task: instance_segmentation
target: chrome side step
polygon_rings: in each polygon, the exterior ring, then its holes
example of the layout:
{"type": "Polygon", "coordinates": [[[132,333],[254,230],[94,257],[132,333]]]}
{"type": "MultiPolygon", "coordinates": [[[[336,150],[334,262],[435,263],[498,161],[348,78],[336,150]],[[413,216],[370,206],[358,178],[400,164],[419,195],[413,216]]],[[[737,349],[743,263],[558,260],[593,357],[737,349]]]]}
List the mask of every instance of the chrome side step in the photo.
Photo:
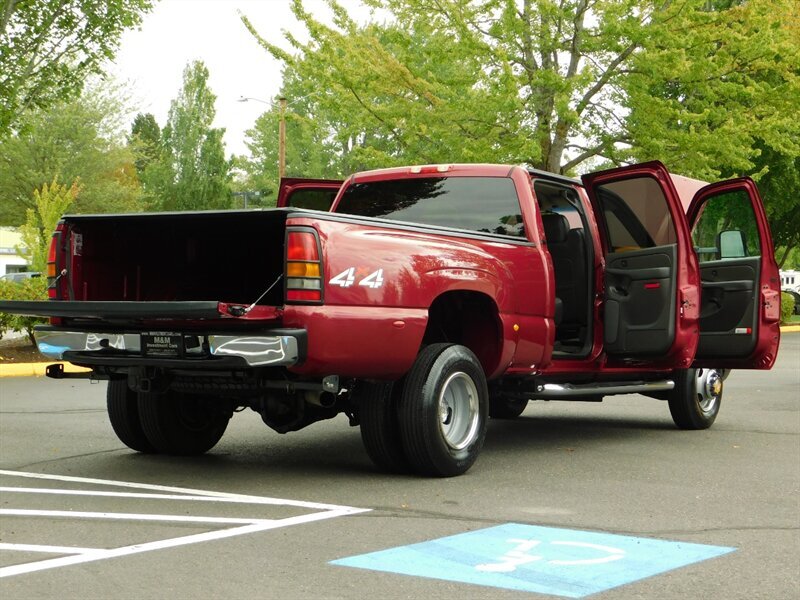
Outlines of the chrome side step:
{"type": "Polygon", "coordinates": [[[578,398],[586,396],[600,396],[622,394],[640,393],[644,394],[668,391],[674,389],[676,383],[672,380],[658,380],[655,381],[613,382],[601,383],[595,382],[586,384],[550,383],[537,385],[535,391],[525,395],[535,399],[565,399],[578,398]]]}

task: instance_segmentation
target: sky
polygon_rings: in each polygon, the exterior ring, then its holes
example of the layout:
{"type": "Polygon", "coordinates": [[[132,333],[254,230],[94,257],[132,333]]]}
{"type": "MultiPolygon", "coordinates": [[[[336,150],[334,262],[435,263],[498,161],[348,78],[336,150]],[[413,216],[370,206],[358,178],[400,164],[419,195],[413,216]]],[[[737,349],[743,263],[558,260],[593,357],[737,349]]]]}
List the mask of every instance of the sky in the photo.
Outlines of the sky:
{"type": "MultiPolygon", "coordinates": [[[[301,39],[306,39],[305,32],[291,13],[289,0],[160,0],[149,14],[145,15],[139,29],[124,32],[116,59],[108,67],[107,72],[128,85],[137,112],[152,113],[162,128],[166,122],[171,101],[177,96],[182,83],[182,73],[187,64],[194,60],[202,60],[210,71],[209,87],[217,97],[215,127],[226,128],[224,140],[228,154],[248,154],[243,134],[268,107],[264,102],[274,100],[281,86],[281,64],[262,48],[244,27],[239,18],[239,11],[247,16],[262,37],[279,46],[288,48],[281,30],[288,30],[301,39]],[[258,99],[240,103],[241,96],[258,99]]],[[[306,9],[325,20],[330,13],[323,0],[305,0],[306,9]]],[[[351,15],[368,14],[355,0],[340,0],[341,4],[353,9],[351,15]]]]}

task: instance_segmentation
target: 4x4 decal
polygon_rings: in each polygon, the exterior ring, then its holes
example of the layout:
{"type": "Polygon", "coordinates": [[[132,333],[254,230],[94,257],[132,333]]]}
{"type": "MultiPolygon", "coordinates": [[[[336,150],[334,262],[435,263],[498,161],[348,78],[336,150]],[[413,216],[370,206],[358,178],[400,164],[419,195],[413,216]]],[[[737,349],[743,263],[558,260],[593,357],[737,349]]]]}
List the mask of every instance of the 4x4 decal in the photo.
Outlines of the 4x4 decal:
{"type": "MultiPolygon", "coordinates": [[[[350,267],[328,281],[329,285],[336,285],[345,288],[352,286],[356,280],[356,267],[350,267]]],[[[379,269],[359,280],[358,285],[375,289],[382,287],[383,283],[383,269],[379,269]]]]}

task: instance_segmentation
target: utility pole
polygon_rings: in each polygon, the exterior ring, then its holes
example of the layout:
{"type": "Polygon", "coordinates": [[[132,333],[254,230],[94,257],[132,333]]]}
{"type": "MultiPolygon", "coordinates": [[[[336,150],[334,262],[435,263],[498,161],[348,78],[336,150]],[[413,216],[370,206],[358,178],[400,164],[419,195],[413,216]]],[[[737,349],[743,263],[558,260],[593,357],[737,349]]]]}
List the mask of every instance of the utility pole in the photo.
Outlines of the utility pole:
{"type": "Polygon", "coordinates": [[[287,103],[286,97],[280,97],[279,100],[280,110],[279,133],[279,179],[283,178],[285,174],[285,150],[286,142],[285,137],[286,133],[285,128],[285,114],[287,103]]]}

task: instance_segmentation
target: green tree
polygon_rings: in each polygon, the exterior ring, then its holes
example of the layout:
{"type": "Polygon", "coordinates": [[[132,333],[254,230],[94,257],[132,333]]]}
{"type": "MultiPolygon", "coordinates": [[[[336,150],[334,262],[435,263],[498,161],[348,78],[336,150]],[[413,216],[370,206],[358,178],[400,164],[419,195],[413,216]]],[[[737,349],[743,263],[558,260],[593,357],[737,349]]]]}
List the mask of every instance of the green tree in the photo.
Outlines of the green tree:
{"type": "Polygon", "coordinates": [[[172,101],[167,124],[162,131],[160,156],[146,169],[143,179],[149,195],[153,196],[153,208],[160,210],[189,210],[229,208],[231,203],[230,180],[231,163],[226,159],[222,139],[224,129],[211,128],[214,118],[216,97],[208,87],[209,71],[201,61],[196,61],[186,66],[183,75],[183,85],[176,99],[172,101]]]}
{"type": "Polygon", "coordinates": [[[140,210],[141,188],[135,172],[134,157],[125,142],[123,125],[125,106],[120,90],[105,82],[101,88],[96,82],[88,85],[84,94],[71,101],[57,104],[47,109],[34,109],[27,112],[21,121],[23,129],[0,141],[0,220],[0,224],[17,226],[24,221],[27,208],[33,208],[32,192],[57,177],[60,181],[81,181],[82,191],[71,210],[86,213],[121,212],[140,210]]]}
{"type": "Polygon", "coordinates": [[[152,8],[152,0],[1,0],[0,5],[0,133],[0,139],[22,125],[21,118],[26,110],[34,108],[41,109],[78,96],[88,75],[101,73],[103,63],[115,55],[123,31],[140,24],[142,15],[152,8]]]}
{"type": "Polygon", "coordinates": [[[144,114],[138,112],[131,126],[131,132],[128,138],[128,144],[136,158],[135,163],[137,173],[140,177],[149,165],[158,159],[160,144],[161,133],[160,128],[154,116],[150,113],[144,114]]]}
{"type": "Polygon", "coordinates": [[[46,269],[47,258],[51,237],[60,218],[73,203],[79,194],[80,188],[78,181],[73,182],[70,187],[59,184],[55,178],[50,184],[46,184],[33,192],[34,207],[26,210],[26,222],[19,228],[22,238],[22,246],[17,249],[21,256],[25,257],[30,265],[32,270],[44,273],[46,269]]]}
{"type": "Polygon", "coordinates": [[[677,172],[709,181],[749,174],[759,182],[776,246],[783,247],[777,258],[782,265],[789,251],[800,243],[800,80],[800,4],[793,0],[721,0],[691,12],[682,11],[677,3],[666,10],[667,16],[653,30],[654,35],[645,42],[642,52],[631,58],[632,73],[625,81],[628,130],[633,141],[632,156],[639,160],[660,159],[677,172]]]}

